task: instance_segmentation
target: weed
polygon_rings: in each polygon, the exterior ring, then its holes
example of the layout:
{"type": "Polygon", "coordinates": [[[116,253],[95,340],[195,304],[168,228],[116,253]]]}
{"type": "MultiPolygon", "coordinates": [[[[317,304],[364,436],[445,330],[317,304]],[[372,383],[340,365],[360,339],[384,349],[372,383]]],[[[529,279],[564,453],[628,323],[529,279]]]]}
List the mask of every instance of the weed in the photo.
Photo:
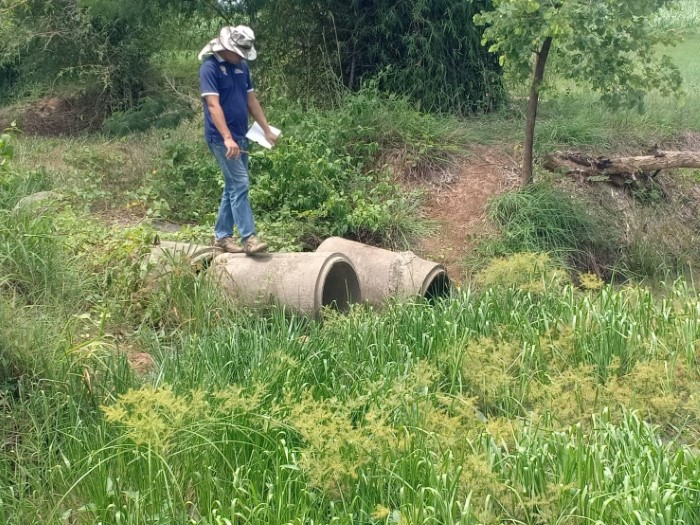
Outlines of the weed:
{"type": "Polygon", "coordinates": [[[502,237],[494,242],[484,244],[482,250],[495,250],[500,255],[522,252],[547,252],[564,259],[574,268],[591,270],[599,274],[606,274],[615,261],[616,241],[608,234],[609,230],[601,217],[594,218],[590,216],[579,201],[547,186],[540,184],[533,184],[519,191],[505,194],[494,199],[488,204],[490,217],[500,226],[502,237]]]}

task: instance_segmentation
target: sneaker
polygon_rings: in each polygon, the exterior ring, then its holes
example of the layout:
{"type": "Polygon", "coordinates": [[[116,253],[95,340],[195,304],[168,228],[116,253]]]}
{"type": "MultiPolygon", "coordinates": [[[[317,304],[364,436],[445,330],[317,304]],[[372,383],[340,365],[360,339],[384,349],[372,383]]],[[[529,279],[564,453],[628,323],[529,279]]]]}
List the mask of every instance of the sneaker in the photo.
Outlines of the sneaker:
{"type": "Polygon", "coordinates": [[[222,249],[228,253],[244,253],[244,249],[234,238],[229,236],[221,239],[217,239],[214,243],[214,246],[222,249]]]}
{"type": "Polygon", "coordinates": [[[268,244],[259,240],[255,235],[252,235],[246,239],[243,244],[243,249],[247,255],[250,255],[258,253],[264,252],[268,249],[268,244]]]}

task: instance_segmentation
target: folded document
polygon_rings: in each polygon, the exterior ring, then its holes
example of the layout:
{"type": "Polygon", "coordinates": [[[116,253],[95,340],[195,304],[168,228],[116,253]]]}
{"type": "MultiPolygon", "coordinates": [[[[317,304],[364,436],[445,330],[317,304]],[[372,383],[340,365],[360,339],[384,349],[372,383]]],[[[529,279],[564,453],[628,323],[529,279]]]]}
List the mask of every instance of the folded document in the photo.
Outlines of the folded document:
{"type": "MultiPolygon", "coordinates": [[[[272,149],[272,144],[266,139],[265,134],[263,130],[256,121],[247,132],[246,137],[250,140],[255,142],[268,149],[272,149]]],[[[274,127],[270,126],[270,129],[275,136],[279,136],[281,131],[274,127]]]]}

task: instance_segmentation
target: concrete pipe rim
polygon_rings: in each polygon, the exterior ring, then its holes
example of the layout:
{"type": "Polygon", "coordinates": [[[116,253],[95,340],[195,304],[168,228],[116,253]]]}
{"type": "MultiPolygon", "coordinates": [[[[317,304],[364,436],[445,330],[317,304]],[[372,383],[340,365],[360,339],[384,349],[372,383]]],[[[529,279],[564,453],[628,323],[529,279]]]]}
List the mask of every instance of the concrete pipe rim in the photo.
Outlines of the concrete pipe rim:
{"type": "Polygon", "coordinates": [[[359,303],[361,299],[361,290],[358,276],[353,264],[345,255],[338,253],[331,253],[324,262],[317,278],[315,294],[315,313],[319,315],[323,307],[331,306],[342,312],[348,311],[351,304],[359,303]]]}
{"type": "Polygon", "coordinates": [[[423,298],[430,299],[444,298],[449,296],[451,284],[450,280],[444,267],[437,265],[426,276],[421,287],[420,293],[423,298]]]}

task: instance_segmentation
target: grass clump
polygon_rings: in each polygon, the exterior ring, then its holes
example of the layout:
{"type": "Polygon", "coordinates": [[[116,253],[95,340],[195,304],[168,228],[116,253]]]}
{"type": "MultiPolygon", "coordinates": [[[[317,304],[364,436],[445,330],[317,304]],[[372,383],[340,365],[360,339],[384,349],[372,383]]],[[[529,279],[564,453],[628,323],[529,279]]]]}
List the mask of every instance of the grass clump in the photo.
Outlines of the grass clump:
{"type": "Polygon", "coordinates": [[[558,267],[547,253],[519,253],[506,257],[495,259],[476,275],[475,283],[483,287],[502,287],[507,288],[516,287],[524,291],[541,292],[554,286],[563,286],[570,283],[570,279],[565,271],[558,267]]]}
{"type": "Polygon", "coordinates": [[[69,268],[66,259],[54,237],[54,231],[51,218],[43,213],[36,217],[33,211],[19,210],[20,211],[0,214],[0,287],[10,293],[20,294],[29,304],[60,300],[64,297],[63,293],[71,294],[70,285],[77,284],[71,277],[72,272],[69,268]]]}
{"type": "Polygon", "coordinates": [[[662,30],[688,30],[695,31],[700,25],[700,3],[696,0],[679,0],[663,7],[656,15],[652,21],[653,27],[662,30]]]}
{"type": "Polygon", "coordinates": [[[489,242],[482,248],[497,255],[513,254],[523,252],[545,252],[561,258],[574,268],[593,271],[599,274],[605,274],[612,268],[615,261],[616,241],[610,234],[611,230],[602,218],[590,216],[581,202],[557,189],[540,183],[530,185],[516,192],[507,193],[492,200],[488,207],[489,217],[501,228],[501,237],[495,241],[489,242]]]}

